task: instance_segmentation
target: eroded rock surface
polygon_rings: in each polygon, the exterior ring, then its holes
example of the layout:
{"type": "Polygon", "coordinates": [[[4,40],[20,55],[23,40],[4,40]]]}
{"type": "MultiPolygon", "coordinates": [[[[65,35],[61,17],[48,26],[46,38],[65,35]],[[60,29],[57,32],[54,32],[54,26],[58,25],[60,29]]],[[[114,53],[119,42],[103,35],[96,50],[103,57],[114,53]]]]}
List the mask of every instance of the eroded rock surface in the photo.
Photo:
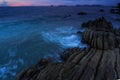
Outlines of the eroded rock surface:
{"type": "Polygon", "coordinates": [[[119,32],[117,34],[117,30],[114,30],[112,25],[111,23],[106,21],[106,19],[102,17],[94,21],[90,21],[86,23],[85,23],[81,26],[88,28],[83,32],[82,37],[82,41],[88,45],[88,48],[82,49],[77,48],[68,50],[64,52],[62,57],[64,61],[60,63],[48,63],[46,67],[43,67],[45,68],[41,70],[34,68],[30,68],[24,71],[18,76],[18,80],[115,80],[120,79],[120,53],[119,42],[118,38],[120,37],[119,32]]]}

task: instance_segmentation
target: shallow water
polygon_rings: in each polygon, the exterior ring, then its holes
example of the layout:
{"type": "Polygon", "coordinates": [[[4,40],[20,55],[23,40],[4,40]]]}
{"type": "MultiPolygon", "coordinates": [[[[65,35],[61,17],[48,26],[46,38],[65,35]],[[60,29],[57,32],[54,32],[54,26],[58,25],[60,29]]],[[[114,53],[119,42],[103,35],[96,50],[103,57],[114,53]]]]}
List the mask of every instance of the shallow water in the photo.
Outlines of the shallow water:
{"type": "Polygon", "coordinates": [[[110,21],[112,21],[114,26],[119,27],[120,23],[114,20],[118,17],[120,17],[118,15],[114,15],[109,13],[109,11],[110,7],[18,7],[16,8],[0,8],[0,57],[0,80],[16,80],[15,77],[16,75],[19,71],[24,69],[35,64],[43,57],[51,57],[55,61],[60,61],[59,55],[65,48],[76,47],[86,47],[80,41],[81,39],[82,38],[75,33],[79,30],[83,30],[80,27],[81,23],[92,19],[92,20],[100,16],[104,16],[110,21]],[[82,16],[78,16],[77,13],[81,11],[85,11],[89,14],[88,15],[82,16]],[[106,9],[104,13],[100,13],[98,10],[102,8],[106,9]],[[69,15],[72,15],[69,17],[65,17],[69,15]]]}

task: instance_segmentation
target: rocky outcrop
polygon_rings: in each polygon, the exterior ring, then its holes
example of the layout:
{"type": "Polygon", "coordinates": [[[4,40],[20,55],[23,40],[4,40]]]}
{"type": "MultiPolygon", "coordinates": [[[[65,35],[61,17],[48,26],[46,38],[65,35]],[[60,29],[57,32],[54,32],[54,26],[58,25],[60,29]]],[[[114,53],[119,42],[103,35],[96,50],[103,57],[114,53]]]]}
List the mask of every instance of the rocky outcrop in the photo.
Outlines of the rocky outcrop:
{"type": "Polygon", "coordinates": [[[90,21],[86,23],[84,23],[83,27],[87,27],[87,29],[83,32],[82,37],[82,41],[88,45],[88,48],[82,49],[77,48],[69,49],[64,52],[63,53],[61,57],[62,57],[64,61],[60,63],[48,63],[44,68],[40,70],[37,68],[28,69],[24,71],[18,76],[18,80],[115,80],[120,79],[120,51],[118,39],[117,37],[120,37],[117,32],[113,29],[113,27],[111,23],[106,21],[105,18],[102,17],[94,21],[90,21]]]}

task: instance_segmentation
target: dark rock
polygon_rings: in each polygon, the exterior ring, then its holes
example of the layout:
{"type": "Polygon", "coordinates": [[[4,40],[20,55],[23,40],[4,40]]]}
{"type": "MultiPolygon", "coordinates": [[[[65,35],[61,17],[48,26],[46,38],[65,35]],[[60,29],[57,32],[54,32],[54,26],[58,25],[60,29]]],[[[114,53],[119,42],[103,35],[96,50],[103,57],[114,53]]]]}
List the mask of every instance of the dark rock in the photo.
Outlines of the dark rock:
{"type": "Polygon", "coordinates": [[[100,12],[104,12],[104,9],[100,9],[100,12]]]}
{"type": "Polygon", "coordinates": [[[85,23],[82,24],[83,29],[84,27],[90,29],[92,29],[98,31],[104,31],[108,32],[109,31],[113,32],[113,27],[111,23],[107,21],[104,17],[100,17],[102,18],[99,18],[93,21],[89,21],[85,23]]]}
{"type": "Polygon", "coordinates": [[[30,80],[31,78],[31,77],[35,79],[36,78],[36,74],[37,76],[38,74],[40,71],[40,70],[34,67],[30,68],[29,68],[25,70],[24,70],[17,75],[17,80],[30,80]]]}
{"type": "Polygon", "coordinates": [[[116,13],[116,10],[114,9],[110,9],[110,13],[116,14],[114,13],[116,13]]]}
{"type": "Polygon", "coordinates": [[[78,52],[82,50],[81,49],[76,47],[77,48],[69,48],[64,51],[61,55],[61,58],[63,61],[67,61],[68,59],[72,54],[76,53],[77,50],[78,52]]]}
{"type": "Polygon", "coordinates": [[[77,34],[81,35],[83,32],[79,31],[77,31],[77,34]]]}
{"type": "Polygon", "coordinates": [[[114,20],[116,20],[116,21],[120,22],[120,18],[118,18],[114,20]]]}
{"type": "Polygon", "coordinates": [[[36,67],[44,68],[45,67],[49,64],[47,63],[50,63],[50,60],[46,58],[42,58],[36,65],[36,67]]]}
{"type": "Polygon", "coordinates": [[[77,15],[87,15],[87,13],[85,12],[81,12],[77,13],[77,15]]]}
{"type": "Polygon", "coordinates": [[[116,7],[110,10],[111,13],[114,14],[120,14],[120,3],[118,3],[116,7]]]}

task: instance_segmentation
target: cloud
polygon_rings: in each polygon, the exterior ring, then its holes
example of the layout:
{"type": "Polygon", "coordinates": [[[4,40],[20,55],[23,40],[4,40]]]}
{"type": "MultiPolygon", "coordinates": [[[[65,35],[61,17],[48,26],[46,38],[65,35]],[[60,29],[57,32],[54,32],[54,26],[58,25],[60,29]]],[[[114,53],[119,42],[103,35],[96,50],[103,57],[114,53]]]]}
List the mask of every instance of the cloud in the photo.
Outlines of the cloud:
{"type": "Polygon", "coordinates": [[[31,6],[33,4],[31,3],[20,2],[16,2],[14,3],[9,3],[9,6],[31,6]]]}
{"type": "Polygon", "coordinates": [[[33,5],[37,5],[35,6],[42,5],[74,5],[78,4],[82,5],[87,4],[89,5],[90,3],[90,5],[95,4],[110,5],[113,5],[118,4],[116,3],[120,1],[118,0],[7,0],[7,2],[9,5],[16,6],[23,6],[27,5],[25,6],[33,5]]]}

